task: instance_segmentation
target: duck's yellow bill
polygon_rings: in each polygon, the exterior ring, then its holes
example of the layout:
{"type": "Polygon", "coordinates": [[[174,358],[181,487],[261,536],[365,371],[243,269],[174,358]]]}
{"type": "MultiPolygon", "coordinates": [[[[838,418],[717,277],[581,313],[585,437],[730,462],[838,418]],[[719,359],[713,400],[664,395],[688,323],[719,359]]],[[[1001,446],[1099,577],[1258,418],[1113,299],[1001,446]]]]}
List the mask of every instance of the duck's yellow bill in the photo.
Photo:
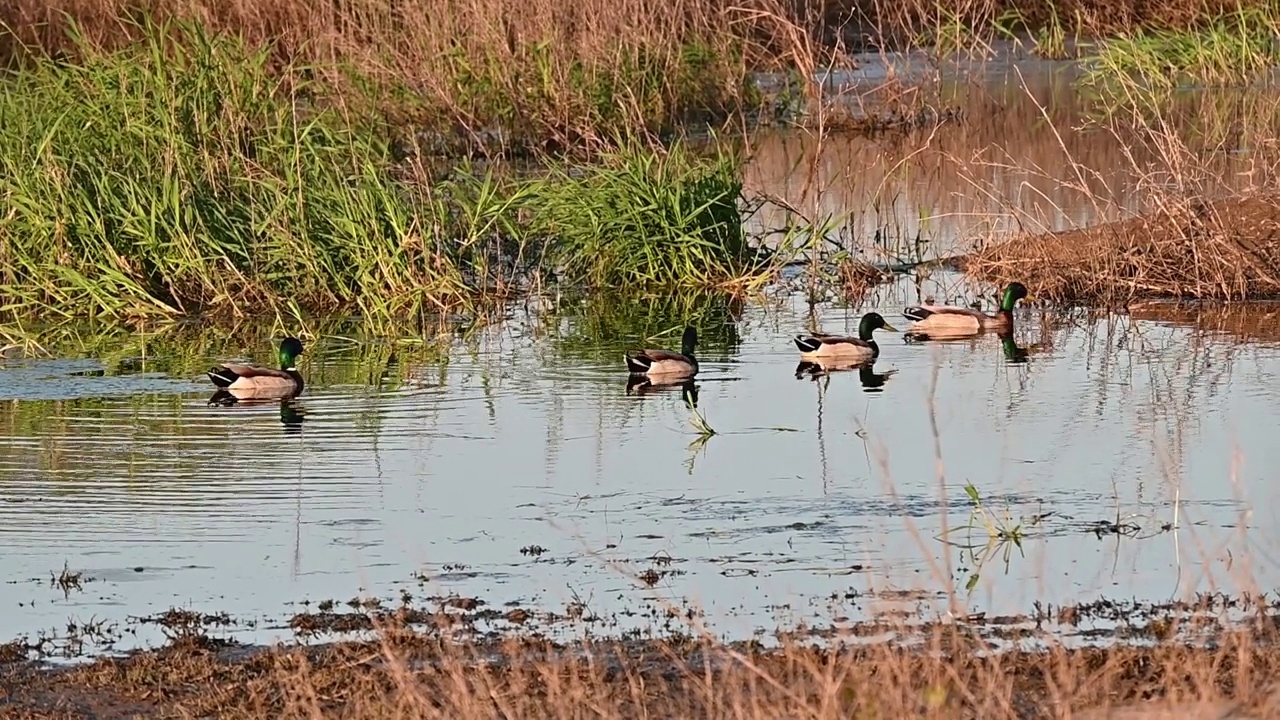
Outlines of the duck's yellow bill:
{"type": "Polygon", "coordinates": [[[886,322],[883,325],[882,329],[892,332],[900,332],[895,328],[886,322]]]}

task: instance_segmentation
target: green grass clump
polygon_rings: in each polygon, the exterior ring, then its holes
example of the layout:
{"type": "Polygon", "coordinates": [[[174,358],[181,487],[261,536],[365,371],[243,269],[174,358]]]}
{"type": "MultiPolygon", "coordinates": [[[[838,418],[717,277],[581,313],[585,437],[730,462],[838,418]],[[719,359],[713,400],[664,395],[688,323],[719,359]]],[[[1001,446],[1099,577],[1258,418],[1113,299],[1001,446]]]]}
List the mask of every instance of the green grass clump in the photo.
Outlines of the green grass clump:
{"type": "Polygon", "coordinates": [[[271,51],[184,25],[149,28],[144,40],[110,52],[85,49],[74,62],[37,56],[0,86],[0,314],[131,317],[196,313],[322,312],[353,308],[378,316],[462,306],[513,290],[515,272],[550,275],[542,259],[557,259],[571,282],[629,282],[680,285],[715,284],[749,269],[749,252],[737,208],[737,164],[726,156],[709,162],[679,148],[668,155],[647,146],[634,146],[596,165],[561,168],[539,177],[454,172],[442,179],[415,160],[395,161],[387,140],[394,132],[380,117],[351,110],[373,104],[340,103],[302,67],[273,67],[271,51]]]}
{"type": "Polygon", "coordinates": [[[155,28],[143,42],[112,53],[87,54],[83,61],[66,64],[40,58],[0,87],[0,248],[6,260],[0,272],[0,292],[8,310],[33,309],[112,315],[220,309],[251,313],[255,304],[286,300],[313,307],[334,307],[372,297],[448,297],[460,292],[456,260],[440,244],[447,215],[436,199],[414,192],[389,177],[386,145],[336,109],[320,107],[321,90],[302,79],[302,72],[271,72],[268,53],[228,38],[214,38],[189,25],[179,29],[155,28]]]}
{"type": "Polygon", "coordinates": [[[1280,11],[1273,7],[1241,8],[1237,11],[1207,21],[1197,28],[1139,31],[1133,34],[1110,38],[1099,44],[1095,54],[1089,58],[1083,83],[1119,92],[1169,91],[1184,83],[1217,86],[1246,84],[1256,80],[1280,62],[1280,11]]]}
{"type": "Polygon", "coordinates": [[[625,289],[638,286],[699,287],[751,284],[761,278],[766,261],[746,238],[739,204],[742,188],[736,157],[725,152],[708,161],[696,157],[682,144],[663,154],[634,148],[606,155],[584,175],[557,169],[538,187],[532,223],[554,240],[552,254],[565,278],[593,286],[625,289]]]}

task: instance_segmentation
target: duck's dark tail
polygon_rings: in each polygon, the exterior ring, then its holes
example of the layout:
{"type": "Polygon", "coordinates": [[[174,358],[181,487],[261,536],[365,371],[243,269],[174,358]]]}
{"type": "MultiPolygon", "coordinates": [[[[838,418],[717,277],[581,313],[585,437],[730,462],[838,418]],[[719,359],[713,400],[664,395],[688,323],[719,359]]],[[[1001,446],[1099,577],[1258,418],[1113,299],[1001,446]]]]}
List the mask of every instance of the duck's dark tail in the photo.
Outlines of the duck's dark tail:
{"type": "Polygon", "coordinates": [[[628,353],[623,356],[630,372],[634,374],[646,374],[650,369],[652,362],[648,357],[642,354],[632,354],[628,353]]]}
{"type": "Polygon", "coordinates": [[[922,321],[934,314],[933,312],[925,308],[917,306],[906,307],[902,312],[903,316],[908,319],[917,322],[922,321]]]}
{"type": "Polygon", "coordinates": [[[207,375],[214,385],[220,388],[227,388],[238,379],[237,375],[229,369],[220,367],[213,367],[207,373],[207,375]]]}
{"type": "Polygon", "coordinates": [[[792,339],[800,352],[805,353],[815,352],[820,348],[822,343],[818,339],[811,337],[806,337],[802,335],[797,335],[792,339]]]}

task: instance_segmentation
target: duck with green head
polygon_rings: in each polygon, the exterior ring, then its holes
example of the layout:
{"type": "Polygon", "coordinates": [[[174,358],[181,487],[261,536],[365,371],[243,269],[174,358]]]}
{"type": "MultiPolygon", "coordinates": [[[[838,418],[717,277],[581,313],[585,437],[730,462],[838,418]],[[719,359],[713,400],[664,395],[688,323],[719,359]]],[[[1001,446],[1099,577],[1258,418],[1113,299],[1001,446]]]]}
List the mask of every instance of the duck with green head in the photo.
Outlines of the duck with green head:
{"type": "Polygon", "coordinates": [[[302,343],[295,337],[286,337],[281,343],[278,350],[279,370],[251,364],[226,363],[210,369],[207,374],[215,386],[240,398],[279,398],[296,396],[302,392],[304,382],[296,367],[297,357],[304,353],[302,343]]]}
{"type": "Polygon", "coordinates": [[[880,329],[896,333],[897,329],[889,325],[879,313],[871,312],[863,316],[859,324],[858,338],[817,332],[795,336],[793,340],[800,352],[802,359],[810,360],[827,359],[840,359],[852,361],[870,360],[879,356],[879,348],[873,337],[874,331],[880,329]]]}
{"type": "Polygon", "coordinates": [[[699,371],[699,365],[694,353],[697,343],[697,331],[692,327],[686,327],[682,337],[681,351],[679,353],[661,349],[647,349],[632,351],[625,354],[624,358],[629,371],[635,375],[660,376],[693,376],[699,371]]]}
{"type": "Polygon", "coordinates": [[[913,335],[923,335],[939,337],[976,334],[983,331],[1005,332],[1012,329],[1014,307],[1018,300],[1032,300],[1025,286],[1018,282],[1013,282],[1006,287],[1003,293],[1000,308],[993,316],[975,308],[952,306],[929,305],[906,307],[902,314],[913,322],[910,331],[913,335]]]}

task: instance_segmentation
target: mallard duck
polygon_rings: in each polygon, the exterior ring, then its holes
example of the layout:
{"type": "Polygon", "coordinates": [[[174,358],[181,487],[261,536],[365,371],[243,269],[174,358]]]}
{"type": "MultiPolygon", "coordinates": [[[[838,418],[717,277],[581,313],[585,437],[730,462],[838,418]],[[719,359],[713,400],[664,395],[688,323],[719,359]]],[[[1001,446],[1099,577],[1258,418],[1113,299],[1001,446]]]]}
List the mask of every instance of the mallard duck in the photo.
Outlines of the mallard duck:
{"type": "Polygon", "coordinates": [[[278,350],[279,370],[248,364],[227,363],[210,369],[207,374],[214,385],[241,399],[290,397],[300,394],[304,385],[303,379],[296,369],[296,358],[303,353],[303,345],[297,338],[287,337],[282,341],[278,350]]]}
{"type": "Polygon", "coordinates": [[[681,351],[679,353],[660,349],[646,349],[628,352],[624,358],[630,372],[636,375],[661,376],[692,376],[698,372],[699,365],[694,353],[697,342],[697,331],[692,327],[686,327],[682,337],[681,351]]]}
{"type": "Polygon", "coordinates": [[[1014,282],[1005,287],[999,311],[992,316],[975,308],[952,306],[928,305],[907,307],[903,311],[903,315],[914,322],[909,331],[913,334],[935,337],[974,334],[987,330],[1001,332],[1012,328],[1012,312],[1017,301],[1023,299],[1031,299],[1025,286],[1018,282],[1014,282]]]}
{"type": "Polygon", "coordinates": [[[814,333],[795,336],[794,341],[800,352],[802,359],[821,359],[840,358],[848,360],[869,360],[879,356],[879,348],[873,337],[873,332],[878,329],[894,332],[898,331],[887,323],[881,315],[875,312],[871,312],[864,315],[861,319],[857,338],[821,333],[814,333]]]}

